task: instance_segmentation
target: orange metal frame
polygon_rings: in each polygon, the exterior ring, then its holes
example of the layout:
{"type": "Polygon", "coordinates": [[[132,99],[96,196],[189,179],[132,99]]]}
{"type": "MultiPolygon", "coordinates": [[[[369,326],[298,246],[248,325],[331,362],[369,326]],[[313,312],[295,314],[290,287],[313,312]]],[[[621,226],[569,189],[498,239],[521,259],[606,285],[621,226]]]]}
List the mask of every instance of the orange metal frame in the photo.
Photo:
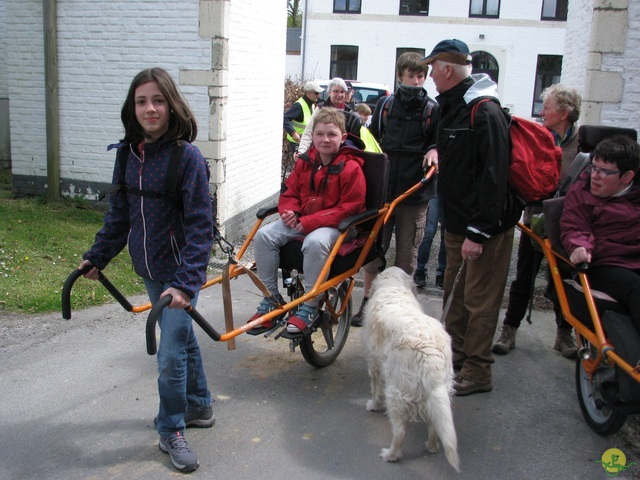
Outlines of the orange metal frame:
{"type": "Polygon", "coordinates": [[[598,355],[593,359],[581,360],[585,370],[590,377],[596,370],[601,362],[605,359],[621,368],[640,384],[640,367],[631,365],[617,354],[614,347],[605,336],[600,316],[591,292],[587,273],[578,271],[578,275],[584,294],[594,327],[593,330],[588,327],[579,319],[572,314],[570,308],[565,290],[566,286],[562,279],[558,265],[558,261],[574,266],[569,260],[552,249],[550,241],[538,235],[522,223],[518,223],[518,228],[528,236],[539,244],[549,265],[552,279],[555,287],[562,312],[568,323],[572,325],[579,334],[578,339],[578,347],[583,348],[582,337],[597,349],[598,355]]]}
{"type": "MultiPolygon", "coordinates": [[[[228,341],[245,332],[287,312],[295,308],[302,303],[341,284],[345,280],[350,279],[344,302],[338,312],[331,312],[340,317],[346,308],[355,284],[352,277],[356,275],[364,263],[381,229],[390,217],[398,204],[422,187],[435,173],[436,169],[434,165],[425,174],[422,180],[391,202],[386,204],[379,210],[368,217],[361,219],[359,224],[376,218],[374,226],[370,232],[354,266],[346,271],[332,278],[327,278],[332,264],[347,236],[348,231],[342,232],[334,245],[316,282],[312,288],[302,296],[254,320],[220,335],[220,341],[228,341]]],[[[246,273],[246,269],[238,264],[242,259],[254,237],[265,219],[258,219],[243,243],[234,259],[234,263],[229,265],[228,280],[235,278],[246,273]]],[[[152,308],[151,302],[134,306],[130,305],[124,308],[135,313],[143,312],[152,308]]],[[[201,288],[204,289],[223,282],[224,274],[208,280],[201,288]]],[[[70,306],[68,315],[70,319],[70,306]]],[[[74,272],[77,278],[78,272],[74,272]]]]}

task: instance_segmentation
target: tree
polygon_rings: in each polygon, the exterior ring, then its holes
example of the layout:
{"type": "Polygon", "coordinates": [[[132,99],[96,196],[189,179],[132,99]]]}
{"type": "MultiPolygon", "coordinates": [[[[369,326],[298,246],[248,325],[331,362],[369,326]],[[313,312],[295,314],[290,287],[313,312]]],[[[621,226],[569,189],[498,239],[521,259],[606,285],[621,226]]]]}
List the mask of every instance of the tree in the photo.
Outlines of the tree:
{"type": "Polygon", "coordinates": [[[302,14],[300,11],[300,0],[287,0],[287,8],[288,12],[287,27],[302,27],[302,14]]]}

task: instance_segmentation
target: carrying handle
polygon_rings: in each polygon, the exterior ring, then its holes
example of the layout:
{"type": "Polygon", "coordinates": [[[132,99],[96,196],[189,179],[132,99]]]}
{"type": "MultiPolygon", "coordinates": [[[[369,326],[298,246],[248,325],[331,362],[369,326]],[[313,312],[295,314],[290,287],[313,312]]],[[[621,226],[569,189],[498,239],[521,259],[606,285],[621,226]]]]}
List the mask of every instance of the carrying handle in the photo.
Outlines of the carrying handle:
{"type": "MultiPolygon", "coordinates": [[[[62,315],[64,319],[69,320],[71,317],[71,307],[70,300],[72,287],[77,279],[91,270],[95,266],[89,265],[80,270],[74,269],[68,277],[64,284],[62,291],[62,296],[61,300],[62,306],[62,315]]],[[[102,284],[126,311],[132,311],[133,307],[129,301],[125,297],[106,277],[100,270],[98,279],[102,284]]]]}
{"type": "MultiPolygon", "coordinates": [[[[173,296],[169,294],[161,297],[151,310],[147,320],[145,329],[147,352],[150,355],[155,355],[157,352],[157,345],[155,332],[157,321],[164,308],[166,308],[173,301],[173,296]]],[[[221,336],[195,308],[189,306],[184,309],[189,315],[207,334],[211,338],[215,341],[219,341],[221,336]]]]}

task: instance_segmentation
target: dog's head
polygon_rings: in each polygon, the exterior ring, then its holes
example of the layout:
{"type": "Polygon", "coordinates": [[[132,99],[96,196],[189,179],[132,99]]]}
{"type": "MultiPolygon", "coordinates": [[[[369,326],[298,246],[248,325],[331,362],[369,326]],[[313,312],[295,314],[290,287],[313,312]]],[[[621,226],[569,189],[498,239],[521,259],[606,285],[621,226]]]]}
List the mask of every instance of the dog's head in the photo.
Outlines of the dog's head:
{"type": "Polygon", "coordinates": [[[383,286],[400,286],[415,293],[415,286],[411,276],[407,274],[403,269],[393,266],[386,269],[377,276],[371,287],[370,296],[374,294],[377,289],[383,286]]]}

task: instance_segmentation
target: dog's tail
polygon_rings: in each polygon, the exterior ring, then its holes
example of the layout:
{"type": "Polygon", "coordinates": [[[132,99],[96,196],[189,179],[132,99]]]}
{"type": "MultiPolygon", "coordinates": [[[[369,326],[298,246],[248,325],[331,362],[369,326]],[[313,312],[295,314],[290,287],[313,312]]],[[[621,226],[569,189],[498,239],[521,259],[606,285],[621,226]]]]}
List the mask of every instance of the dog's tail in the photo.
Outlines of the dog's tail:
{"type": "Polygon", "coordinates": [[[441,385],[433,389],[428,397],[425,408],[421,414],[427,416],[426,421],[434,430],[441,442],[447,459],[450,464],[456,471],[460,472],[460,463],[457,451],[457,438],[452,414],[450,394],[446,385],[441,385]]]}

